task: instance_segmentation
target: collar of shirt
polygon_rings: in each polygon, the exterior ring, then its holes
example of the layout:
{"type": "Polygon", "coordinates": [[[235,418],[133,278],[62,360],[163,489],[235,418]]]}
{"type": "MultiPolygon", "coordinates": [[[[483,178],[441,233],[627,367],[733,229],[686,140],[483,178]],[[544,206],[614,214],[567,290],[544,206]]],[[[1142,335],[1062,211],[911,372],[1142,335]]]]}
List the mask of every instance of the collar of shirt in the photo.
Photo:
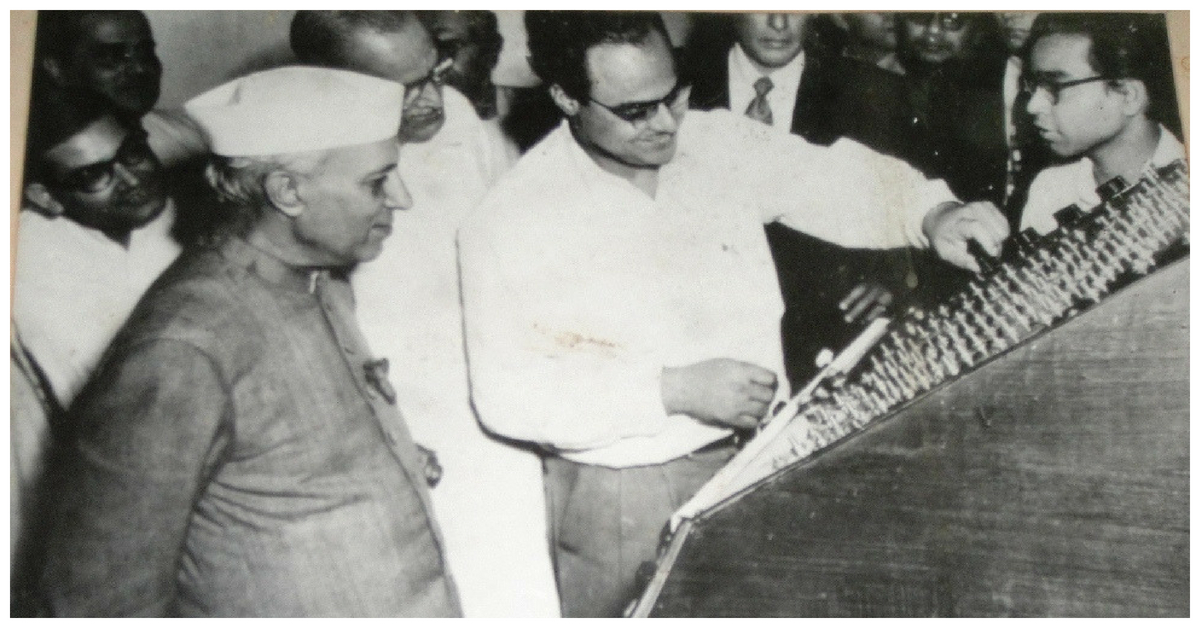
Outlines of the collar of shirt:
{"type": "MultiPolygon", "coordinates": [[[[1072,204],[1085,211],[1095,207],[1102,201],[1096,189],[1099,185],[1095,180],[1092,160],[1085,156],[1075,161],[1049,168],[1039,173],[1030,190],[1029,198],[1021,217],[1021,229],[1032,228],[1042,234],[1050,233],[1059,227],[1052,214],[1072,204]]],[[[1160,138],[1153,155],[1142,169],[1165,166],[1179,159],[1186,159],[1184,147],[1168,129],[1159,124],[1160,138]]]]}
{"type": "Polygon", "coordinates": [[[160,248],[164,242],[178,253],[178,246],[172,238],[170,234],[175,222],[176,208],[172,198],[168,197],[164,209],[155,219],[141,227],[132,230],[129,235],[129,241],[127,246],[120,244],[97,229],[82,225],[64,216],[48,217],[33,208],[22,208],[21,221],[30,223],[35,222],[43,223],[61,237],[94,243],[96,247],[103,249],[111,249],[114,255],[124,255],[148,247],[160,248]]]}
{"type": "MultiPolygon", "coordinates": [[[[565,119],[548,138],[546,149],[566,157],[562,175],[575,179],[569,184],[587,191],[587,196],[579,199],[581,204],[586,204],[606,213],[617,210],[641,211],[651,209],[657,199],[647,195],[629,181],[600,167],[575,139],[568,123],[565,119]]],[[[659,198],[662,191],[663,172],[672,170],[673,161],[659,168],[659,198]]]]}
{"type": "Polygon", "coordinates": [[[1019,90],[1019,81],[1022,71],[1022,61],[1019,56],[1013,55],[1008,58],[1005,70],[1003,88],[1004,107],[1006,138],[1011,142],[1015,131],[1013,109],[1019,90]]]}
{"type": "MultiPolygon", "coordinates": [[[[1145,173],[1148,169],[1165,166],[1178,159],[1185,159],[1185,152],[1182,145],[1169,130],[1159,124],[1160,137],[1154,152],[1149,159],[1138,172],[1145,173]]],[[[1102,202],[1096,189],[1106,182],[1095,182],[1094,171],[1094,163],[1087,157],[1082,157],[1080,171],[1081,175],[1078,184],[1078,195],[1080,200],[1088,202],[1088,205],[1081,205],[1085,210],[1102,202]],[[1086,178],[1081,174],[1086,173],[1086,178]]],[[[1132,184],[1136,181],[1126,181],[1126,184],[1132,184]]]]}
{"type": "Polygon", "coordinates": [[[772,127],[786,131],[790,131],[796,104],[796,98],[805,64],[805,54],[802,50],[789,64],[764,74],[754,66],[740,45],[736,42],[731,49],[728,58],[729,94],[730,110],[739,113],[744,112],[755,96],[754,83],[763,76],[770,78],[774,86],[767,96],[772,112],[772,127]]]}
{"type": "Polygon", "coordinates": [[[239,268],[264,280],[268,283],[292,291],[314,293],[318,279],[330,276],[330,269],[292,266],[282,260],[238,237],[229,237],[220,246],[222,254],[239,268]]]}

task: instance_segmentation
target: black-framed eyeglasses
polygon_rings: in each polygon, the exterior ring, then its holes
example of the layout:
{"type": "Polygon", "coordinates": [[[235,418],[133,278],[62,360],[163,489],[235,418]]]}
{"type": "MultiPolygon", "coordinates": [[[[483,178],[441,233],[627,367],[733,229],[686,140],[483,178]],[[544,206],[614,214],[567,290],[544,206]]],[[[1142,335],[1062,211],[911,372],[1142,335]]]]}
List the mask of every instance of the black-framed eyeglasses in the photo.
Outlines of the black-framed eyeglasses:
{"type": "Polygon", "coordinates": [[[1022,91],[1032,96],[1036,94],[1039,89],[1044,89],[1051,104],[1057,104],[1062,90],[1076,86],[1099,81],[1113,80],[1110,77],[1098,75],[1093,77],[1064,81],[1057,81],[1047,77],[1029,76],[1021,76],[1020,83],[1022,91]]]}
{"type": "Polygon", "coordinates": [[[939,12],[916,12],[902,14],[902,18],[914,24],[930,24],[933,20],[939,25],[941,29],[951,31],[958,31],[964,28],[968,22],[968,16],[959,13],[951,12],[947,13],[939,12]]]}
{"type": "Polygon", "coordinates": [[[656,114],[660,106],[664,105],[671,111],[676,113],[686,105],[691,85],[684,82],[677,82],[675,86],[661,99],[646,101],[625,103],[611,107],[588,96],[589,101],[600,106],[624,121],[633,124],[646,123],[656,114]]]}
{"type": "Polygon", "coordinates": [[[426,75],[414,81],[404,84],[406,97],[409,95],[419,93],[426,86],[430,84],[440,86],[444,84],[448,73],[454,64],[453,58],[445,57],[440,59],[426,75]]]}
{"type": "Polygon", "coordinates": [[[117,176],[115,170],[118,164],[124,168],[143,169],[155,162],[156,158],[148,145],[145,132],[130,133],[122,143],[112,159],[87,165],[73,169],[58,178],[57,185],[83,194],[94,194],[106,190],[115,183],[117,176]]]}

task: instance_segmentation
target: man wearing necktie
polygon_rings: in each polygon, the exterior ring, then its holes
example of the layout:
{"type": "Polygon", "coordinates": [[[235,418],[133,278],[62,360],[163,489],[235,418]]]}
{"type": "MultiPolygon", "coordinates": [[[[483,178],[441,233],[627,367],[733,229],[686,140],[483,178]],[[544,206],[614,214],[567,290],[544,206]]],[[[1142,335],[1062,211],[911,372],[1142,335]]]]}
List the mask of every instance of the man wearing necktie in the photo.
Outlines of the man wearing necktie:
{"type": "MultiPolygon", "coordinates": [[[[827,145],[846,135],[885,153],[896,153],[849,131],[840,121],[847,107],[839,106],[839,94],[846,90],[847,71],[838,59],[805,48],[813,31],[812,15],[801,13],[745,13],[719,16],[699,26],[732,38],[724,59],[707,58],[708,52],[697,49],[688,69],[694,80],[690,106],[704,110],[726,108],[767,125],[779,132],[796,134],[815,144],[827,145]]],[[[814,360],[823,348],[837,350],[862,331],[863,325],[886,310],[897,294],[904,294],[912,253],[903,249],[884,251],[851,250],[830,244],[775,222],[765,227],[787,308],[783,329],[788,378],[798,387],[818,371],[814,360]]]]}
{"type": "Polygon", "coordinates": [[[798,108],[804,106],[799,95],[806,62],[804,43],[808,15],[796,13],[748,13],[736,16],[734,22],[735,42],[729,52],[727,63],[729,108],[785,132],[793,131],[798,108]]]}

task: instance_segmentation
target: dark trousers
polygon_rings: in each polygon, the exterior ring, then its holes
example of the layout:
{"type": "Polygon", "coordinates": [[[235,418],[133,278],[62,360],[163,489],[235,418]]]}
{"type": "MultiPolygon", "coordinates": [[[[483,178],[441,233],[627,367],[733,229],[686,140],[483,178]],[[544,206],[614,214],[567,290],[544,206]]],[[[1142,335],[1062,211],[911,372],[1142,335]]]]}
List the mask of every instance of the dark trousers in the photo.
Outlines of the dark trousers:
{"type": "Polygon", "coordinates": [[[546,490],[556,576],[564,617],[618,617],[640,592],[638,573],[642,563],[653,563],[665,526],[671,515],[731,458],[736,451],[731,446],[682,457],[663,464],[618,469],[577,463],[557,457],[546,458],[546,490]]]}

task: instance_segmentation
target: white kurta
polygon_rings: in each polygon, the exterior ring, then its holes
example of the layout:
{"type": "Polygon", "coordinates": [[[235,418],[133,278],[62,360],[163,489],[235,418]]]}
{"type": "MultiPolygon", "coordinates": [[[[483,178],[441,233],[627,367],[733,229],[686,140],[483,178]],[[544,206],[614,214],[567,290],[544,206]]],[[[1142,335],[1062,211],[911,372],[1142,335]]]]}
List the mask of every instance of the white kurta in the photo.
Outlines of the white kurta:
{"type": "Polygon", "coordinates": [[[477,204],[495,178],[510,165],[506,147],[498,142],[499,136],[477,117],[466,98],[451,89],[444,90],[446,124],[435,137],[424,143],[401,146],[399,171],[413,198],[413,208],[395,214],[394,229],[379,258],[360,267],[353,277],[359,322],[374,352],[390,360],[389,376],[397,391],[397,402],[416,441],[436,452],[444,473],[440,483],[431,491],[436,517],[444,533],[448,561],[467,617],[558,617],[559,607],[549,556],[540,458],[534,453],[513,447],[483,433],[469,404],[455,243],[455,234],[464,215],[477,204]]]}
{"type": "MultiPolygon", "coordinates": [[[[1054,217],[1055,213],[1073,204],[1085,212],[1101,204],[1101,199],[1096,190],[1100,183],[1095,182],[1094,165],[1089,158],[1083,157],[1075,161],[1047,168],[1039,173],[1031,185],[1028,200],[1022,212],[1020,230],[1031,228],[1044,235],[1057,229],[1058,225],[1054,217]]],[[[1162,167],[1178,159],[1186,159],[1184,147],[1169,130],[1160,126],[1160,138],[1155,151],[1147,167],[1162,167]]]]}
{"type": "Polygon", "coordinates": [[[836,243],[861,247],[926,246],[919,224],[928,210],[953,197],[942,181],[929,181],[905,163],[846,140],[821,148],[728,111],[690,112],[682,121],[675,158],[660,170],[656,197],[652,199],[624,179],[603,171],[578,145],[565,123],[532,149],[492,190],[459,232],[466,332],[473,399],[484,425],[513,439],[541,444],[574,461],[618,468],[661,463],[689,453],[730,433],[682,415],[666,415],[661,398],[661,369],[722,357],[746,361],[774,370],[785,383],[779,328],[783,305],[762,224],[775,220],[836,243]]]}
{"type": "Polygon", "coordinates": [[[170,235],[175,213],[173,204],[168,200],[168,206],[153,222],[132,232],[128,247],[123,247],[96,230],[82,226],[66,217],[49,218],[30,209],[21,211],[17,240],[13,316],[19,336],[33,359],[46,375],[57,401],[67,408],[97,365],[104,351],[148,287],[178,255],[180,247],[170,235]]]}

